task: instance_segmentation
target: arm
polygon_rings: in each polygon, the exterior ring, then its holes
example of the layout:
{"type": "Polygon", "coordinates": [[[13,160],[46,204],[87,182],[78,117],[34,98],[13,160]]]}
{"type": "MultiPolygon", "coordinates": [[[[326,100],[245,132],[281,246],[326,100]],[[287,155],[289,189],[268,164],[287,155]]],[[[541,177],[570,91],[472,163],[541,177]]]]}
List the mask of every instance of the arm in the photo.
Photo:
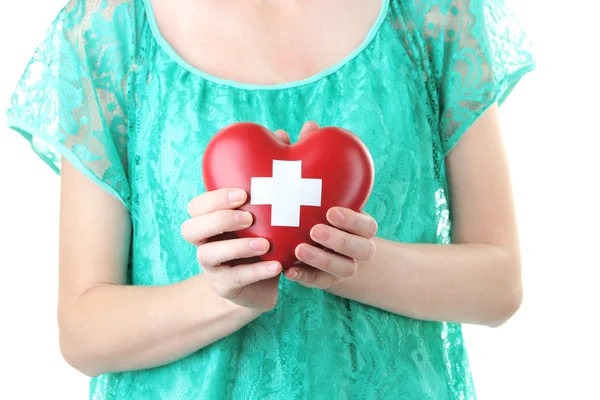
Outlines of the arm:
{"type": "Polygon", "coordinates": [[[128,213],[120,202],[63,160],[61,176],[60,260],[58,317],[60,333],[60,345],[63,356],[68,363],[85,374],[92,376],[107,372],[147,368],[162,365],[187,355],[232,333],[257,317],[261,312],[236,305],[216,294],[210,287],[205,277],[200,275],[176,284],[160,287],[143,287],[125,286],[131,231],[128,213]]]}
{"type": "Polygon", "coordinates": [[[453,245],[405,244],[376,239],[377,252],[372,259],[359,267],[355,275],[330,288],[333,293],[400,314],[420,319],[449,321],[498,326],[510,318],[520,307],[522,296],[520,254],[509,173],[500,133],[497,107],[493,106],[480,117],[446,158],[453,225],[453,245]]]}
{"type": "Polygon", "coordinates": [[[303,258],[302,249],[306,244],[300,245],[296,252],[300,259],[316,268],[295,267],[286,272],[287,277],[307,285],[324,288],[334,294],[403,315],[419,319],[448,321],[497,326],[509,319],[520,306],[522,295],[519,245],[508,169],[500,134],[497,106],[493,106],[479,118],[447,157],[446,161],[450,190],[450,199],[453,223],[453,245],[398,243],[377,238],[369,240],[376,230],[375,224],[368,216],[341,209],[346,214],[343,223],[334,220],[333,212],[328,212],[328,221],[339,229],[317,225],[311,233],[312,238],[319,243],[334,250],[340,254],[332,254],[313,248],[314,259],[303,258]],[[330,230],[329,240],[319,240],[313,235],[319,229],[330,230]],[[294,271],[300,272],[299,276],[292,276],[294,271]],[[353,259],[359,260],[357,269],[353,259]]]}
{"type": "Polygon", "coordinates": [[[510,318],[519,308],[521,300],[520,278],[516,277],[519,265],[514,256],[500,246],[489,244],[464,244],[448,245],[418,244],[404,244],[377,239],[377,253],[370,262],[359,266],[356,274],[351,278],[344,280],[329,289],[332,293],[412,318],[478,324],[492,326],[499,326],[510,318]]]}

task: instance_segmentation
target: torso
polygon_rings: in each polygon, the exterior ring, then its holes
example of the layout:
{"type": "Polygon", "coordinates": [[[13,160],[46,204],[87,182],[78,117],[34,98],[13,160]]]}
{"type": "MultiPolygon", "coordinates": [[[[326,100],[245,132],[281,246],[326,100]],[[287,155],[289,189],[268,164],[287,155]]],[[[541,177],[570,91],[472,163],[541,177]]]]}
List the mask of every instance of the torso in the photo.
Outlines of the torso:
{"type": "MultiPolygon", "coordinates": [[[[178,6],[163,0],[153,0],[154,10],[148,0],[139,16],[139,37],[135,42],[141,53],[134,66],[130,91],[135,101],[127,137],[128,181],[131,188],[131,213],[133,225],[131,281],[134,285],[168,285],[201,273],[194,248],[181,237],[181,224],[188,218],[187,203],[205,190],[202,178],[202,156],[213,134],[231,123],[246,121],[260,124],[271,130],[285,129],[294,143],[304,122],[312,119],[322,126],[340,126],[356,134],[373,154],[376,181],[365,211],[379,221],[378,237],[409,243],[447,243],[449,229],[445,179],[441,170],[440,138],[435,127],[437,119],[424,73],[422,57],[426,52],[417,33],[409,38],[399,22],[412,17],[403,7],[412,7],[413,1],[389,2],[349,0],[263,3],[253,2],[173,0],[178,6]]],[[[93,388],[117,394],[98,398],[239,399],[339,399],[470,399],[468,365],[464,357],[460,327],[437,322],[413,320],[281,279],[277,307],[235,333],[174,363],[159,368],[116,374],[95,380],[93,388]]]]}
{"type": "Polygon", "coordinates": [[[382,6],[382,0],[356,0],[304,1],[292,0],[270,1],[252,1],[230,0],[223,1],[193,0],[151,0],[158,26],[163,36],[180,56],[197,69],[217,77],[238,82],[268,85],[305,79],[340,62],[362,43],[376,20],[382,6]]]}

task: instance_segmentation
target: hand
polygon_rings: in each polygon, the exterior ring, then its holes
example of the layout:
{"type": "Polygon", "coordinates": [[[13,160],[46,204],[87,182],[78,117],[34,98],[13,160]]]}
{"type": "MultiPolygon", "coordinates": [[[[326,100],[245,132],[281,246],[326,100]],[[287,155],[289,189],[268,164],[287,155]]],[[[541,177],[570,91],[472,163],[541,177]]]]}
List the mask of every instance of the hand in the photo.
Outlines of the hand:
{"type": "Polygon", "coordinates": [[[341,280],[353,276],[357,270],[357,262],[369,261],[375,253],[376,248],[373,239],[377,231],[376,221],[365,213],[358,213],[346,208],[334,207],[327,211],[327,220],[332,226],[321,224],[316,225],[311,229],[310,236],[317,243],[321,244],[325,249],[320,248],[304,243],[297,246],[296,251],[296,256],[303,264],[295,265],[287,269],[284,273],[287,278],[308,287],[326,289],[336,284],[341,280]]]}
{"type": "MultiPolygon", "coordinates": [[[[287,278],[308,287],[328,288],[336,284],[342,279],[353,276],[357,269],[357,261],[367,261],[372,258],[375,252],[375,245],[372,239],[377,231],[377,224],[373,218],[363,213],[357,213],[347,208],[335,207],[327,211],[327,219],[334,227],[320,224],[315,226],[311,231],[311,238],[316,242],[324,246],[327,250],[320,249],[308,244],[301,244],[296,249],[296,257],[304,264],[298,264],[290,267],[283,273],[287,278]]],[[[304,124],[299,136],[302,138],[320,128],[315,121],[309,121],[304,124]]],[[[289,144],[290,140],[286,131],[279,130],[273,133],[283,142],[289,144]]]]}
{"type": "Polygon", "coordinates": [[[247,193],[240,189],[219,189],[202,194],[191,200],[188,206],[188,212],[191,217],[182,224],[182,234],[186,241],[197,246],[197,258],[205,276],[213,290],[222,297],[241,306],[261,311],[267,311],[273,308],[277,302],[279,278],[282,268],[280,262],[264,262],[255,258],[269,251],[270,244],[265,238],[236,238],[230,233],[249,227],[253,221],[251,213],[235,209],[246,203],[247,193]]]}
{"type": "MultiPolygon", "coordinates": [[[[303,126],[301,130],[299,135],[299,139],[301,139],[307,135],[319,129],[319,125],[313,121],[307,121],[303,126]]],[[[286,144],[290,144],[290,140],[289,136],[287,132],[283,130],[278,130],[273,133],[278,139],[286,144]]]]}

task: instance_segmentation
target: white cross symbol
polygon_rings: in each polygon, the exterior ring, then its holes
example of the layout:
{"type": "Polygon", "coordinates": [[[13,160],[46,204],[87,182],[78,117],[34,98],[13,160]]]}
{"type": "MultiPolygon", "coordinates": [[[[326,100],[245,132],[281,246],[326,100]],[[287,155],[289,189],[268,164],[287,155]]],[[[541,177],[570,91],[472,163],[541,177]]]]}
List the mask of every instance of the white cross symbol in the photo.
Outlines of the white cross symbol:
{"type": "Polygon", "coordinates": [[[322,184],[322,179],[302,179],[302,161],[291,161],[273,160],[272,171],[272,177],[251,177],[251,205],[271,205],[271,226],[279,226],[300,227],[300,212],[301,206],[321,206],[322,184]]]}

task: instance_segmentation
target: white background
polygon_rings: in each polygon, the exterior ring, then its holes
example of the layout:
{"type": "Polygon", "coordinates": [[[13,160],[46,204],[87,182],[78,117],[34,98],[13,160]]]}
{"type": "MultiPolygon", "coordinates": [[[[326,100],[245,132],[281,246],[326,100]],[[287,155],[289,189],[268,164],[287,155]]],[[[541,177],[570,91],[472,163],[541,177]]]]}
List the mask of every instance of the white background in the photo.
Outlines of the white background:
{"type": "MultiPolygon", "coordinates": [[[[506,145],[510,157],[523,249],[525,300],[519,313],[505,325],[496,329],[466,326],[465,333],[478,395],[481,400],[562,399],[600,399],[599,379],[600,371],[599,331],[592,329],[600,312],[598,289],[600,211],[598,191],[600,167],[597,157],[600,148],[599,65],[592,60],[600,49],[597,16],[589,7],[593,1],[572,0],[567,3],[543,0],[508,0],[535,44],[538,69],[519,84],[502,109],[506,145]]],[[[65,0],[23,0],[2,2],[0,9],[1,70],[0,77],[0,296],[1,321],[0,358],[3,367],[0,377],[0,398],[11,399],[59,398],[65,400],[87,398],[88,379],[64,364],[58,349],[56,320],[58,201],[59,179],[30,149],[20,135],[6,129],[4,111],[12,91],[36,45],[43,39],[46,28],[63,5],[65,0]]]]}

